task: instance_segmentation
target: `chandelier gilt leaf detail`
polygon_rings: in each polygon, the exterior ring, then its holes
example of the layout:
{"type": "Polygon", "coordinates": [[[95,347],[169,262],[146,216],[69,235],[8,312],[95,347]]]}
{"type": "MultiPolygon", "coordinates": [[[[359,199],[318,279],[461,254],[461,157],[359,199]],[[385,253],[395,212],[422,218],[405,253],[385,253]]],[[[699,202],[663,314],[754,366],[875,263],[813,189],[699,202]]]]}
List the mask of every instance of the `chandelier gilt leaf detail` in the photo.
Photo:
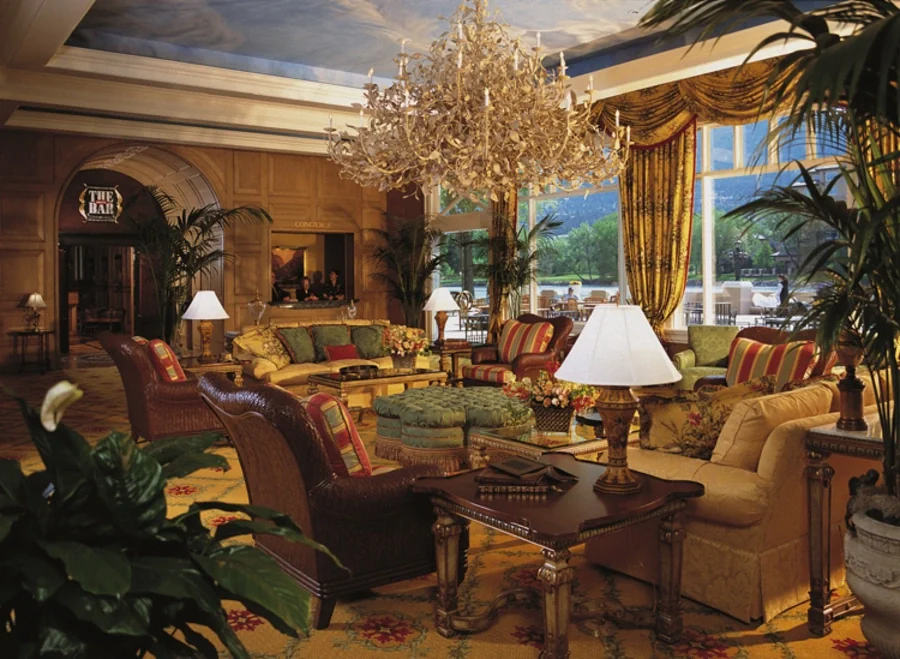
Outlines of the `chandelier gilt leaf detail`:
{"type": "Polygon", "coordinates": [[[598,185],[620,174],[630,152],[630,131],[618,125],[602,130],[592,118],[593,84],[588,85],[587,102],[577,103],[562,52],[558,69],[549,71],[543,66],[539,32],[535,46],[526,48],[519,39],[512,39],[497,13],[489,17],[486,0],[466,0],[452,16],[449,29],[433,42],[427,54],[406,53],[405,41],[395,61],[399,69],[393,83],[382,89],[372,81],[372,70],[365,88],[366,106],[356,106],[360,111],[359,125],[339,129],[329,126],[329,156],[341,166],[342,175],[362,185],[386,190],[403,188],[411,184],[425,187],[439,183],[454,193],[471,197],[483,193],[498,202],[524,186],[551,186],[564,190],[575,190],[587,183],[598,185]]]}

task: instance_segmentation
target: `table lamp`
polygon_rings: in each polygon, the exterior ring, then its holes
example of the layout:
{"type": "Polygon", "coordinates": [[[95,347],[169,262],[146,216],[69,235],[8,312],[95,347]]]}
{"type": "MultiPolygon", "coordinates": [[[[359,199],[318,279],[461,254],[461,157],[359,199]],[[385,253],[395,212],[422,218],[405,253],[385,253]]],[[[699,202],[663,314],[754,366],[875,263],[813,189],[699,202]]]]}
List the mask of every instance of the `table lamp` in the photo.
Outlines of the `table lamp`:
{"type": "Polygon", "coordinates": [[[229,319],[229,316],[220,303],[214,291],[205,290],[197,293],[182,318],[186,320],[200,320],[199,329],[201,340],[202,354],[197,360],[202,363],[209,363],[217,361],[210,349],[213,327],[213,320],[229,319]]]}
{"type": "Polygon", "coordinates": [[[47,306],[40,293],[35,292],[30,294],[24,306],[29,310],[26,313],[27,330],[37,332],[40,328],[41,310],[47,306]]]}
{"type": "Polygon", "coordinates": [[[438,328],[438,338],[435,343],[439,345],[443,344],[445,327],[448,317],[447,311],[458,311],[459,307],[448,288],[438,288],[432,292],[424,307],[424,311],[430,311],[435,312],[435,318],[438,328]]]}
{"type": "Polygon", "coordinates": [[[627,441],[631,422],[639,405],[629,388],[672,383],[681,378],[651,327],[640,307],[628,305],[617,306],[606,305],[596,307],[566,358],[555,374],[557,379],[599,387],[599,395],[595,406],[603,421],[609,446],[608,467],[594,485],[595,492],[609,494],[626,494],[640,491],[641,483],[627,467],[627,441]]]}

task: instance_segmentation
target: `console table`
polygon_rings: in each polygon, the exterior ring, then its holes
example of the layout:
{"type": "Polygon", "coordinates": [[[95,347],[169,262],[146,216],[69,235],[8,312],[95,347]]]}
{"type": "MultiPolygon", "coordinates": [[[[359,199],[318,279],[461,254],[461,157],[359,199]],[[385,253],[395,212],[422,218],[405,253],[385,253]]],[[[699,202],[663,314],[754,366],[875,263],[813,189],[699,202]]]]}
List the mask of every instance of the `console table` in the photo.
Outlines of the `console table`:
{"type": "Polygon", "coordinates": [[[50,369],[50,356],[51,352],[50,337],[56,334],[56,329],[47,329],[29,330],[24,329],[20,330],[11,330],[7,333],[13,338],[13,349],[19,360],[19,372],[22,372],[29,362],[28,355],[28,347],[32,337],[36,339],[37,347],[37,360],[36,365],[40,366],[41,374],[50,369]]]}
{"type": "Polygon", "coordinates": [[[827,462],[828,455],[835,454],[879,460],[883,460],[884,446],[880,436],[880,426],[876,416],[867,418],[869,431],[847,431],[838,429],[834,423],[808,429],[806,438],[807,460],[806,474],[808,483],[809,531],[810,604],[807,617],[810,632],[817,636],[825,636],[831,632],[833,622],[863,609],[857,598],[851,595],[835,600],[831,599],[830,567],[831,563],[831,481],[835,471],[827,462]]]}

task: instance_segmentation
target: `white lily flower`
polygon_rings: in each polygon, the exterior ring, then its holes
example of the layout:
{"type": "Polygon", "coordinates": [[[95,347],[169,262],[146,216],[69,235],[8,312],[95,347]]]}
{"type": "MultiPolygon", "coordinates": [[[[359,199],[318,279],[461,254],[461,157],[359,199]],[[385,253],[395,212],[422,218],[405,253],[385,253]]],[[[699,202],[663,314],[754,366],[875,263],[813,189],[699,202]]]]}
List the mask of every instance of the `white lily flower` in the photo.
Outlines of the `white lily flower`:
{"type": "Polygon", "coordinates": [[[84,392],[74,384],[68,381],[60,381],[48,390],[41,406],[40,419],[42,426],[49,432],[55,431],[67,407],[82,397],[84,392]]]}

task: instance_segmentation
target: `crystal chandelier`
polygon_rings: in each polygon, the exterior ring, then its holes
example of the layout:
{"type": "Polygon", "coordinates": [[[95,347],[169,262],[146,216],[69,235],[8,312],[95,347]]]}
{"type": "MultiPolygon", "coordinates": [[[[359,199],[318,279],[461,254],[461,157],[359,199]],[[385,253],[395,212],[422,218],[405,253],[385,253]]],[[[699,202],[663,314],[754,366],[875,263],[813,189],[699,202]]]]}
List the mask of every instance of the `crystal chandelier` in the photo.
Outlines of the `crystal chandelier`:
{"type": "Polygon", "coordinates": [[[535,47],[526,50],[518,39],[510,39],[506,25],[488,15],[486,0],[466,0],[452,17],[450,29],[433,42],[427,54],[408,54],[402,41],[396,80],[383,90],[372,82],[372,69],[365,88],[366,108],[359,107],[359,124],[342,131],[329,124],[329,156],[342,167],[342,175],[370,188],[395,189],[414,184],[424,187],[439,183],[452,192],[470,197],[483,192],[494,202],[511,201],[519,188],[530,185],[574,191],[586,183],[597,185],[620,174],[629,154],[630,132],[617,124],[607,132],[596,126],[592,116],[593,84],[588,85],[588,101],[580,105],[570,85],[563,53],[557,71],[547,72],[542,63],[540,32],[535,47]]]}

